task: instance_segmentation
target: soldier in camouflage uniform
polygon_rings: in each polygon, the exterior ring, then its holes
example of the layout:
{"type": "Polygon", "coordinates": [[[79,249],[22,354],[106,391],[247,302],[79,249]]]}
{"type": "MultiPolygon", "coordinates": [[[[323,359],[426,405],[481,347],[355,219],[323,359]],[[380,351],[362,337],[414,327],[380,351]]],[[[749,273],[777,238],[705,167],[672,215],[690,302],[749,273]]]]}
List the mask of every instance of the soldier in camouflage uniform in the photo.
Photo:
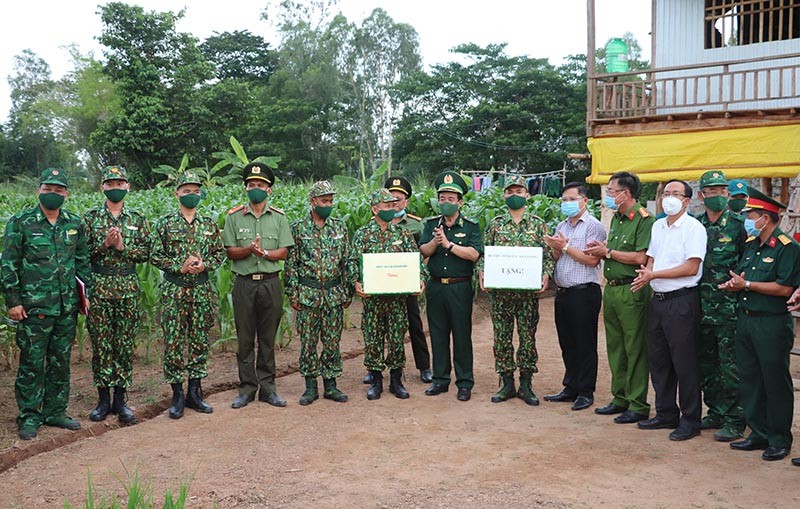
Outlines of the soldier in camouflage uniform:
{"type": "Polygon", "coordinates": [[[123,424],[136,423],[135,413],[126,405],[126,388],[131,385],[132,357],[140,318],[139,303],[139,284],[135,264],[147,261],[149,257],[149,227],[143,215],[122,205],[129,186],[125,168],[111,165],[103,170],[101,188],[106,198],[104,206],[92,209],[85,214],[84,218],[94,280],[94,304],[87,322],[92,344],[92,365],[94,384],[98,388],[99,403],[89,416],[92,421],[103,421],[109,413],[116,414],[123,424]],[[114,387],[113,405],[110,400],[110,387],[114,387]]]}
{"type": "Polygon", "coordinates": [[[339,345],[343,327],[344,310],[352,301],[353,286],[348,274],[349,252],[350,247],[347,227],[343,221],[329,217],[333,209],[335,190],[329,181],[320,181],[313,184],[310,191],[310,215],[291,224],[295,245],[291,249],[284,269],[287,295],[292,306],[297,312],[297,327],[301,342],[299,369],[306,382],[306,390],[299,400],[300,405],[308,405],[318,398],[317,378],[321,375],[324,383],[324,398],[343,403],[349,398],[336,387],[336,379],[342,375],[342,360],[339,345]],[[322,342],[322,356],[318,356],[317,345],[322,342]]]}
{"type": "MultiPolygon", "coordinates": [[[[502,386],[491,398],[492,402],[505,401],[516,395],[530,405],[538,405],[539,401],[531,387],[533,374],[538,372],[535,334],[539,318],[539,294],[546,289],[554,267],[554,262],[550,248],[545,245],[544,239],[548,232],[545,221],[532,213],[526,213],[526,202],[529,195],[524,177],[508,178],[504,190],[504,199],[509,211],[495,217],[484,234],[484,246],[510,246],[543,247],[542,290],[537,292],[522,290],[493,290],[489,292],[494,335],[495,368],[502,380],[502,386]],[[519,338],[519,344],[515,365],[512,339],[515,319],[519,338]],[[517,365],[519,369],[519,393],[515,388],[514,372],[517,365]]],[[[481,289],[485,291],[483,284],[484,259],[479,260],[479,273],[481,289]]]]}
{"type": "Polygon", "coordinates": [[[730,279],[729,271],[737,265],[744,250],[746,237],[743,216],[728,209],[728,184],[722,171],[709,171],[702,175],[700,181],[700,194],[707,211],[697,218],[706,229],[708,235],[707,252],[704,262],[700,290],[702,312],[698,350],[698,364],[701,380],[701,389],[709,412],[701,422],[701,429],[720,429],[714,435],[715,440],[728,442],[741,437],[744,429],[743,411],[738,401],[739,376],[737,371],[734,339],[738,312],[736,294],[721,290],[717,287],[730,279]]]}
{"type": "Polygon", "coordinates": [[[20,351],[15,393],[19,411],[17,422],[20,437],[25,440],[34,439],[41,424],[73,430],[80,429],[80,424],[66,415],[70,385],[70,354],[76,331],[79,296],[76,286],[76,276],[85,283],[88,297],[92,283],[85,229],[80,216],[60,208],[67,195],[67,178],[64,170],[49,168],[42,172],[37,192],[39,203],[35,208],[14,215],[6,226],[0,270],[0,284],[5,297],[9,318],[17,322],[16,342],[20,351]]]}
{"type": "Polygon", "coordinates": [[[206,377],[209,349],[208,332],[213,324],[217,308],[217,296],[215,290],[209,282],[209,274],[220,266],[225,256],[220,231],[215,220],[195,213],[201,198],[201,181],[196,173],[189,171],[178,177],[175,195],[179,202],[180,211],[161,217],[153,227],[154,234],[151,252],[151,263],[163,271],[161,322],[165,349],[163,358],[165,379],[172,386],[173,394],[169,415],[173,420],[182,417],[185,406],[203,413],[210,413],[214,410],[203,400],[200,380],[206,377]],[[183,382],[187,376],[189,380],[187,393],[184,397],[183,382]]]}
{"type": "MultiPolygon", "coordinates": [[[[390,370],[390,392],[401,400],[410,397],[402,382],[403,369],[406,362],[403,339],[407,326],[406,295],[368,295],[362,292],[362,253],[419,252],[410,232],[394,224],[394,202],[398,199],[385,189],[381,189],[370,194],[370,202],[374,219],[355,233],[351,253],[351,281],[355,281],[355,291],[363,300],[363,314],[362,327],[365,346],[364,365],[372,373],[372,380],[366,396],[370,400],[379,399],[383,390],[383,378],[382,371],[384,367],[390,370]],[[384,358],[384,345],[387,353],[384,358]]],[[[420,269],[424,280],[425,267],[420,256],[420,269]]],[[[421,291],[424,290],[424,283],[420,281],[421,291]]]]}

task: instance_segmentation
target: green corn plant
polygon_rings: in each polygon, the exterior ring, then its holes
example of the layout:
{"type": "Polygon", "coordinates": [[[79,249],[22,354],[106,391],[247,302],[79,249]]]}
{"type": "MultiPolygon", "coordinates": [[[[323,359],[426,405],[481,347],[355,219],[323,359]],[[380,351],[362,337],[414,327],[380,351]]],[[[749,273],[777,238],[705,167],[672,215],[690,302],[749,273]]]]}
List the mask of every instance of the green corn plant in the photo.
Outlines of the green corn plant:
{"type": "Polygon", "coordinates": [[[218,318],[219,316],[219,331],[220,335],[219,339],[212,344],[212,349],[221,345],[223,352],[227,352],[229,344],[236,339],[235,321],[234,318],[232,294],[234,275],[230,267],[230,262],[226,262],[219,268],[215,272],[213,279],[216,288],[219,304],[218,318]]]}
{"type": "Polygon", "coordinates": [[[141,327],[144,331],[144,337],[145,355],[144,360],[145,364],[150,364],[152,344],[156,322],[156,316],[160,304],[161,294],[159,285],[161,280],[160,271],[149,263],[137,265],[137,274],[139,278],[140,286],[140,308],[142,311],[142,325],[141,327]]]}

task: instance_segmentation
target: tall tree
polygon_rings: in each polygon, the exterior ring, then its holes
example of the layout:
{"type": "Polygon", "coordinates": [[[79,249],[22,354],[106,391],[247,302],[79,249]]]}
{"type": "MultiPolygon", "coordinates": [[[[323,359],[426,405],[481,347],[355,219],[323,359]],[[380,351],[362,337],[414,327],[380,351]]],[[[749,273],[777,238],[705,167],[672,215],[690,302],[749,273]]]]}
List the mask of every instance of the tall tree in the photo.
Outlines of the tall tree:
{"type": "Polygon", "coordinates": [[[248,31],[240,31],[217,33],[207,39],[200,45],[200,49],[208,61],[214,65],[216,70],[216,77],[221,80],[226,79],[242,80],[257,84],[265,84],[270,75],[274,72],[277,64],[277,57],[263,38],[248,31]]]}

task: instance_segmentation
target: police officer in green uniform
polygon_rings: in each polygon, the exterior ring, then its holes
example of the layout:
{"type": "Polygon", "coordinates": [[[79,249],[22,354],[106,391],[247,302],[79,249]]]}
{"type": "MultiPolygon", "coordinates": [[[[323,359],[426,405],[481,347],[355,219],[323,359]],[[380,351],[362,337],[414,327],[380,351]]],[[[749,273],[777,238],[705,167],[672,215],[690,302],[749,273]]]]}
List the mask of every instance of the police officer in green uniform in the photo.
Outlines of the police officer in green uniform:
{"type": "Polygon", "coordinates": [[[276,370],[274,348],[275,337],[282,315],[282,291],[280,278],[281,262],[288,257],[288,248],[294,245],[290,227],[283,211],[269,205],[268,198],[273,191],[274,173],[265,163],[253,162],[245,166],[243,174],[245,189],[249,204],[236,207],[228,212],[223,231],[223,242],[228,258],[232,260],[232,270],[236,277],[232,293],[234,314],[238,342],[237,359],[239,378],[239,393],[232,403],[232,408],[242,408],[255,399],[255,393],[259,392],[259,400],[278,407],[284,407],[287,403],[276,393],[275,380],[276,370]],[[258,353],[255,347],[256,339],[258,343],[258,353]]]}
{"type": "Polygon", "coordinates": [[[749,235],[743,255],[737,267],[729,272],[730,279],[718,286],[723,290],[739,293],[739,311],[735,340],[737,363],[741,380],[740,399],[750,434],[743,440],[730,443],[730,447],[737,450],[763,450],[763,460],[777,460],[785,458],[791,451],[792,439],[791,428],[793,415],[794,399],[789,355],[794,341],[793,320],[786,303],[800,282],[800,246],[781,231],[778,225],[780,219],[779,212],[785,206],[755,189],[749,188],[749,198],[745,210],[745,229],[749,235]]]}
{"type": "Polygon", "coordinates": [[[603,298],[603,312],[607,346],[607,355],[612,375],[611,390],[613,399],[607,406],[595,409],[595,413],[602,415],[620,414],[613,421],[619,424],[635,423],[649,418],[650,405],[647,401],[648,379],[647,335],[648,309],[651,293],[648,286],[636,292],[631,292],[631,284],[637,276],[636,269],[647,263],[646,252],[650,243],[651,231],[655,221],[651,214],[637,202],[641,186],[638,177],[628,172],[617,172],[612,175],[608,184],[604,205],[615,212],[612,218],[608,238],[605,244],[595,241],[587,244],[586,254],[604,258],[604,275],[606,282],[603,298]]]}
{"type": "Polygon", "coordinates": [[[78,306],[77,277],[83,281],[89,293],[92,285],[89,256],[84,225],[79,216],[60,208],[68,195],[68,181],[64,170],[49,167],[42,172],[37,192],[39,204],[35,208],[15,214],[6,225],[0,269],[0,285],[4,294],[9,318],[17,323],[16,342],[19,349],[19,364],[15,387],[15,394],[19,410],[17,421],[19,436],[24,440],[34,439],[41,424],[73,430],[80,429],[80,423],[66,415],[70,386],[70,354],[76,331],[78,306]]]}
{"type": "Polygon", "coordinates": [[[123,203],[129,187],[126,171],[122,166],[110,166],[103,169],[101,189],[106,199],[103,206],[89,210],[84,217],[91,260],[91,268],[94,275],[94,305],[87,321],[92,345],[92,367],[94,383],[98,390],[99,398],[98,404],[89,416],[92,421],[103,421],[109,413],[116,414],[122,424],[136,423],[135,413],[126,405],[126,389],[132,384],[132,363],[136,334],[140,324],[139,281],[136,271],[136,264],[147,262],[150,252],[150,236],[149,225],[143,215],[123,203]],[[110,387],[114,388],[113,405],[110,400],[110,387]]]}
{"type": "Polygon", "coordinates": [[[701,318],[698,348],[698,365],[702,392],[709,412],[701,423],[701,429],[719,429],[714,435],[715,440],[727,442],[740,438],[744,429],[743,413],[738,401],[739,379],[737,370],[734,339],[738,312],[736,295],[719,289],[718,285],[729,280],[729,270],[737,265],[744,250],[746,236],[741,215],[728,209],[728,184],[722,171],[714,170],[703,173],[700,179],[700,196],[707,210],[697,218],[707,231],[707,253],[703,263],[702,277],[700,283],[701,318]]]}
{"type": "Polygon", "coordinates": [[[464,195],[469,189],[463,178],[455,172],[445,171],[437,176],[434,183],[438,196],[440,215],[427,219],[420,240],[420,249],[423,255],[429,258],[428,267],[431,277],[426,288],[427,314],[433,358],[433,382],[424,394],[432,396],[447,392],[451,379],[450,339],[452,334],[453,355],[452,359],[456,376],[457,396],[460,401],[469,401],[474,383],[472,339],[472,305],[473,297],[472,278],[475,264],[483,253],[483,242],[479,225],[463,216],[460,211],[464,195]]]}
{"type": "Polygon", "coordinates": [[[741,179],[731,179],[728,184],[728,188],[730,197],[728,201],[728,206],[730,210],[739,214],[746,205],[748,198],[748,187],[746,181],[741,179]]]}

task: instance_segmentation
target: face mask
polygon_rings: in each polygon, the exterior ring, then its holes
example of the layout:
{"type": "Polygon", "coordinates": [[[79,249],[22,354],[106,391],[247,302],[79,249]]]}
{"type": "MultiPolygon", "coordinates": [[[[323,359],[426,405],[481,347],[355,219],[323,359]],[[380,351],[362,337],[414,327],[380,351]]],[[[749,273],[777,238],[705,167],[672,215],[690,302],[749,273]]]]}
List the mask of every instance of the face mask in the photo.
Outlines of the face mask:
{"type": "Polygon", "coordinates": [[[524,196],[516,195],[511,195],[505,198],[505,203],[509,209],[514,210],[518,210],[524,206],[525,206],[527,200],[524,196]]]}
{"type": "Polygon", "coordinates": [[[197,194],[189,194],[185,195],[180,195],[179,200],[180,204],[189,209],[193,209],[197,207],[201,199],[201,196],[197,194]]]}
{"type": "Polygon", "coordinates": [[[705,197],[703,201],[705,206],[710,210],[715,212],[719,212],[724,211],[727,205],[728,201],[727,196],[713,196],[711,197],[705,197]]]}
{"type": "Polygon", "coordinates": [[[561,206],[561,210],[563,214],[570,218],[574,217],[579,214],[580,210],[579,202],[574,201],[570,202],[562,201],[561,206]]]}
{"type": "Polygon", "coordinates": [[[458,204],[446,202],[439,204],[439,209],[442,215],[449,217],[454,215],[458,212],[459,208],[458,204]]]}
{"type": "Polygon", "coordinates": [[[390,209],[388,210],[379,210],[377,214],[378,217],[383,221],[387,223],[391,222],[393,220],[394,216],[394,210],[390,209]]]}
{"type": "Polygon", "coordinates": [[[255,204],[259,204],[263,202],[267,199],[268,193],[266,190],[258,188],[253,188],[248,190],[247,191],[247,195],[251,203],[255,204]]]}
{"type": "Polygon", "coordinates": [[[43,207],[49,210],[57,210],[63,203],[66,198],[62,195],[55,193],[40,193],[38,196],[39,201],[43,207]]]}
{"type": "Polygon", "coordinates": [[[403,217],[406,213],[405,209],[403,209],[394,213],[394,218],[399,218],[403,217]]]}
{"type": "Polygon", "coordinates": [[[746,218],[744,221],[744,227],[748,235],[756,237],[760,235],[762,228],[757,228],[756,225],[757,220],[753,220],[746,218]]]}
{"type": "Polygon", "coordinates": [[[125,189],[111,189],[103,191],[104,194],[109,201],[113,203],[118,203],[122,201],[126,195],[128,191],[125,189]]]}
{"type": "Polygon", "coordinates": [[[729,209],[735,212],[741,212],[746,205],[748,199],[742,198],[733,198],[728,201],[728,205],[729,209]]]}
{"type": "Polygon", "coordinates": [[[682,206],[682,202],[679,198],[672,196],[668,196],[662,199],[662,207],[664,211],[667,216],[673,216],[677,214],[681,211],[682,206]]]}
{"type": "Polygon", "coordinates": [[[314,208],[315,213],[321,218],[323,219],[327,219],[331,214],[333,209],[333,206],[319,206],[315,205],[314,208]]]}
{"type": "Polygon", "coordinates": [[[613,211],[614,211],[618,210],[618,206],[616,202],[616,198],[608,195],[604,197],[604,202],[603,202],[605,207],[613,211]]]}

